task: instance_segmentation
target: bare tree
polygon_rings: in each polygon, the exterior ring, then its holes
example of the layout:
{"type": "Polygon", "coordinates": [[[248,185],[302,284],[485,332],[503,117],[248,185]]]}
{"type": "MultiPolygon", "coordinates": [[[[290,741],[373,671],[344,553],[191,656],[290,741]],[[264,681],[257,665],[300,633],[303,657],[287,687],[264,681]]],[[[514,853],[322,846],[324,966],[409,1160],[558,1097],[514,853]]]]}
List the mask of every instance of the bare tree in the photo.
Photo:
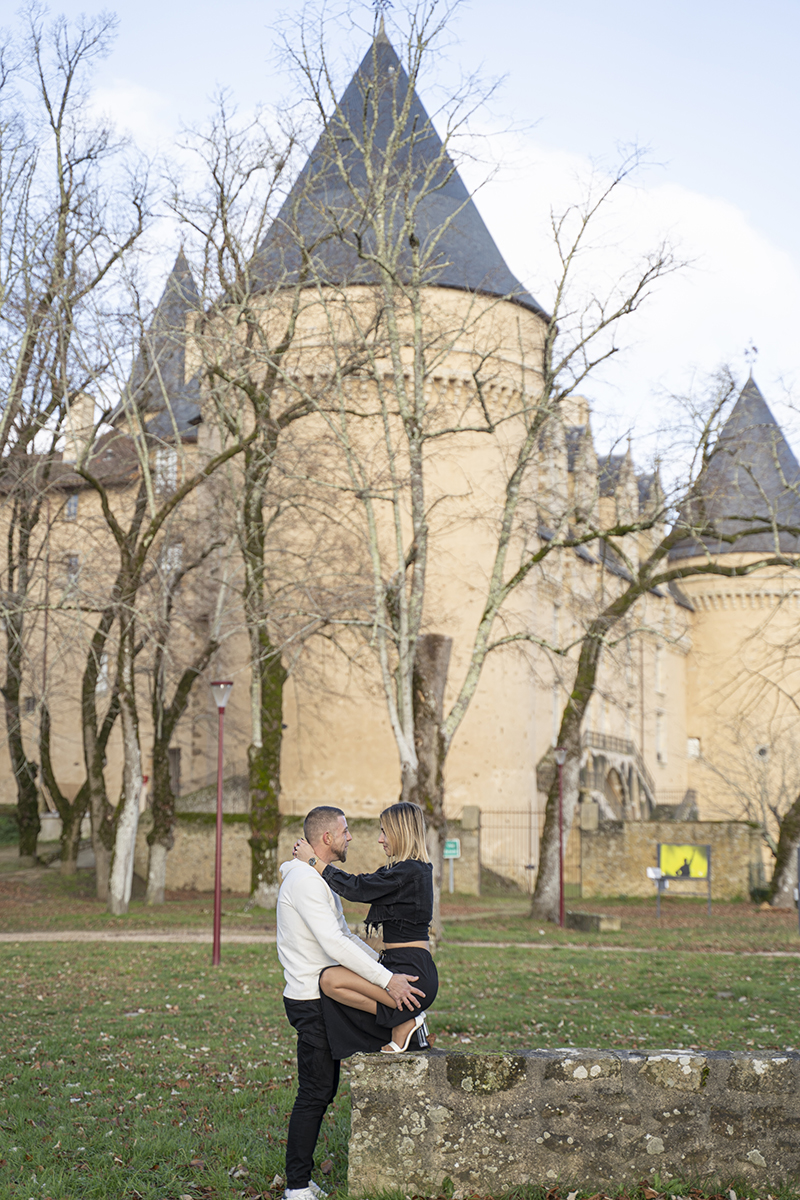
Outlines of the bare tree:
{"type": "MultiPolygon", "coordinates": [[[[3,691],[10,751],[18,792],[22,855],[34,855],[39,831],[37,765],[27,755],[21,732],[20,697],[33,571],[42,542],[37,532],[50,492],[60,437],[88,379],[102,365],[93,359],[93,331],[97,306],[114,282],[120,263],[142,233],[146,219],[146,176],[135,171],[105,125],[89,119],[87,85],[95,62],[108,51],[116,22],[106,16],[70,26],[63,18],[47,25],[42,9],[32,5],[22,13],[22,34],[3,51],[0,73],[3,107],[0,119],[2,215],[0,226],[0,301],[2,400],[0,415],[0,469],[9,503],[4,613],[8,666],[3,691]],[[120,171],[126,176],[128,203],[120,203],[120,171]],[[13,57],[18,65],[12,74],[8,65],[13,57]]],[[[43,712],[43,732],[48,737],[48,717],[43,712]]]]}
{"type": "Polygon", "coordinates": [[[296,129],[260,112],[252,122],[239,122],[224,96],[209,130],[187,133],[186,143],[199,157],[203,182],[192,190],[176,185],[172,204],[176,215],[192,232],[197,249],[206,316],[197,331],[195,349],[216,413],[220,444],[247,436],[240,465],[228,477],[242,567],[241,596],[250,646],[251,729],[248,759],[253,892],[273,903],[277,887],[277,851],[280,822],[280,765],[287,640],[296,647],[311,627],[301,615],[289,633],[278,628],[268,562],[279,519],[295,504],[275,482],[286,433],[316,410],[310,396],[293,396],[282,380],[300,368],[298,354],[306,349],[307,329],[297,343],[309,305],[309,259],[314,245],[297,246],[284,213],[297,202],[284,194],[297,139],[296,129]]]}

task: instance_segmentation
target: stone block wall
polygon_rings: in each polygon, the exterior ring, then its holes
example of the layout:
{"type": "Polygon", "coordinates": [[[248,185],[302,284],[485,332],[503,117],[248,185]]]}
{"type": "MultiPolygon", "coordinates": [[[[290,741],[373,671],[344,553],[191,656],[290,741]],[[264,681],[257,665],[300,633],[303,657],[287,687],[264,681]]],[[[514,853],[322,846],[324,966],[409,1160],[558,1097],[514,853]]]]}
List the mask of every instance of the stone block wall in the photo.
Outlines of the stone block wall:
{"type": "MultiPolygon", "coordinates": [[[[750,864],[761,862],[761,838],[757,828],[747,822],[701,822],[648,821],[644,822],[602,822],[596,830],[581,828],[581,892],[583,897],[608,896],[654,897],[654,883],[646,877],[646,868],[656,866],[657,844],[664,843],[712,845],[712,899],[725,900],[748,897],[750,886],[750,864]]],[[[671,881],[668,895],[705,895],[707,886],[705,880],[671,881]]]]}
{"type": "MultiPolygon", "coordinates": [[[[216,834],[215,817],[210,814],[181,814],[175,822],[173,847],[166,857],[166,890],[182,890],[213,891],[214,883],[216,834]]],[[[246,816],[226,815],[224,819],[222,853],[222,891],[248,893],[250,889],[250,871],[249,822],[246,816]]],[[[152,815],[147,811],[140,819],[135,849],[134,872],[143,879],[147,879],[149,847],[146,842],[146,835],[152,827],[152,815]]]]}
{"type": "MultiPolygon", "coordinates": [[[[212,891],[214,884],[215,842],[215,816],[210,812],[191,813],[180,811],[175,823],[173,847],[166,858],[166,889],[212,891]]],[[[225,891],[250,892],[250,857],[248,817],[234,811],[224,816],[222,886],[225,891]]],[[[452,836],[461,838],[462,858],[455,861],[454,880],[456,892],[479,895],[480,879],[479,844],[479,821],[468,816],[464,822],[448,823],[452,836]]],[[[345,869],[353,873],[371,872],[387,861],[382,848],[378,843],[379,825],[378,819],[355,819],[348,823],[354,838],[350,844],[345,869]]],[[[149,849],[146,842],[146,835],[152,827],[152,815],[148,811],[141,817],[137,838],[134,870],[141,878],[146,879],[149,849]]],[[[302,819],[285,815],[279,841],[279,863],[291,859],[293,844],[302,833],[302,819]]],[[[448,870],[446,865],[444,886],[447,891],[448,870]]]]}
{"type": "Polygon", "coordinates": [[[368,1196],[385,1189],[423,1196],[438,1196],[451,1180],[455,1200],[474,1193],[491,1195],[522,1184],[575,1183],[584,1188],[633,1183],[656,1172],[663,1178],[740,1177],[760,1185],[800,1180],[800,1054],[693,1053],[680,1051],[645,1054],[571,1049],[501,1054],[429,1053],[397,1056],[359,1055],[352,1060],[352,1109],[348,1189],[353,1196],[368,1196]]]}

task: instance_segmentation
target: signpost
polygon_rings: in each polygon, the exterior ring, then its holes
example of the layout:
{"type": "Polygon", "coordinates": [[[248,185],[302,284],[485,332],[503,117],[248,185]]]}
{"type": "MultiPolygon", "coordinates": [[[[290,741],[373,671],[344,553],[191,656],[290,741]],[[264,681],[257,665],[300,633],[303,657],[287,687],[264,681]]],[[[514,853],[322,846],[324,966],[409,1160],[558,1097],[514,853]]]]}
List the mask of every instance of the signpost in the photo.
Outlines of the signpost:
{"type": "Polygon", "coordinates": [[[460,839],[447,839],[444,844],[443,854],[443,858],[449,861],[449,893],[453,895],[454,889],[454,860],[461,858],[461,850],[460,839]]]}
{"type": "Polygon", "coordinates": [[[657,882],[657,914],[660,918],[660,904],[662,891],[668,886],[668,881],[697,880],[706,880],[708,891],[708,913],[711,914],[711,845],[704,845],[659,843],[657,847],[657,865],[655,869],[649,867],[646,874],[657,882]]]}

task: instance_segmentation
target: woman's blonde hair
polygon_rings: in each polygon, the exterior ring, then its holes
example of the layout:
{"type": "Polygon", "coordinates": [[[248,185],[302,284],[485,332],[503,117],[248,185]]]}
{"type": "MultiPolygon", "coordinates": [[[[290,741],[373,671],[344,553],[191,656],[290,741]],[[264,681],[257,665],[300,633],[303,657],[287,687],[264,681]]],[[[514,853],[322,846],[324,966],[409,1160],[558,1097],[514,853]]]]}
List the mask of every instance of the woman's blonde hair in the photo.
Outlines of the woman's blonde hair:
{"type": "Polygon", "coordinates": [[[426,863],[430,861],[426,845],[426,834],[424,817],[420,806],[407,802],[400,802],[384,810],[379,816],[383,832],[389,843],[390,857],[395,861],[414,859],[426,863]]]}

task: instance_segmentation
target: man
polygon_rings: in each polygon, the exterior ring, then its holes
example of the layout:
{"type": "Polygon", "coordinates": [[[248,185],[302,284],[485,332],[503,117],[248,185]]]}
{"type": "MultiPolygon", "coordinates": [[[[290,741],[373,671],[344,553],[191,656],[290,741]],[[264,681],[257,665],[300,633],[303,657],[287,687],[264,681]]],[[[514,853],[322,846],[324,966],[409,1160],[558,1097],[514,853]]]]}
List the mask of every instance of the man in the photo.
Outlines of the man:
{"type": "MultiPolygon", "coordinates": [[[[325,1194],[311,1178],[314,1152],[324,1113],[336,1094],[339,1081],[339,1062],[332,1058],[325,1031],[318,981],[323,968],[337,964],[345,966],[386,991],[399,1007],[420,1008],[415,996],[424,994],[411,984],[416,977],[391,973],[377,961],[379,955],[348,930],[340,899],[328,887],[313,865],[294,860],[281,865],[282,880],[277,903],[277,951],[285,974],[284,1002],[288,1018],[297,1032],[298,1091],[288,1126],[286,1158],[286,1189],[283,1200],[312,1200],[325,1194]]],[[[304,821],[304,835],[318,859],[326,864],[346,861],[348,843],[352,840],[343,811],[335,807],[323,806],[311,810],[304,821]]]]}

